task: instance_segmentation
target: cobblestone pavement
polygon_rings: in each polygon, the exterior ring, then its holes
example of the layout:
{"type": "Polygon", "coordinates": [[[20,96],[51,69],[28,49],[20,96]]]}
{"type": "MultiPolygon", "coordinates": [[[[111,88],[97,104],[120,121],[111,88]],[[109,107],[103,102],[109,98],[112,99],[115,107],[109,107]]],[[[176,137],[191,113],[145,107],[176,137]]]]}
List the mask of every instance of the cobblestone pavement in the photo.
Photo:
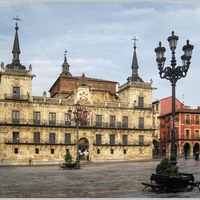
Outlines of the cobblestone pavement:
{"type": "MultiPolygon", "coordinates": [[[[191,198],[200,198],[200,192],[196,187],[190,193],[186,190],[175,193],[170,193],[162,192],[157,194],[150,188],[146,188],[144,192],[141,190],[145,187],[140,183],[144,181],[149,181],[150,175],[155,172],[155,169],[160,160],[150,160],[152,161],[141,162],[143,161],[138,162],[102,163],[95,163],[89,162],[85,163],[81,163],[81,170],[64,170],[59,168],[58,165],[48,166],[0,166],[0,198],[48,198],[52,197],[57,198],[63,197],[68,198],[76,197],[77,198],[114,198],[118,197],[123,198],[191,198]]],[[[179,171],[182,172],[193,173],[196,179],[200,181],[200,163],[196,164],[193,159],[189,159],[186,164],[185,159],[181,158],[178,161],[179,171]]]]}

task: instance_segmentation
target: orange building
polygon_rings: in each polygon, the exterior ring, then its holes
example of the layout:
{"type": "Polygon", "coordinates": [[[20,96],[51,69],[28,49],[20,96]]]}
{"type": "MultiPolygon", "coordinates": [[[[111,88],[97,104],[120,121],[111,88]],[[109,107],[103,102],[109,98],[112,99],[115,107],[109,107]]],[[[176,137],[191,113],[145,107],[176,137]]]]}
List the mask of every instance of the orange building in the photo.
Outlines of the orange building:
{"type": "MultiPolygon", "coordinates": [[[[200,120],[199,122],[200,114],[200,108],[192,109],[186,106],[177,99],[176,100],[176,110],[175,125],[177,156],[185,156],[190,157],[194,156],[195,152],[200,150],[200,138],[199,134],[200,130],[200,120]]],[[[155,102],[153,102],[153,108],[157,114],[157,118],[159,125],[159,135],[158,140],[154,140],[154,155],[158,155],[169,156],[171,155],[171,143],[172,121],[172,101],[171,97],[168,97],[155,102]]]]}

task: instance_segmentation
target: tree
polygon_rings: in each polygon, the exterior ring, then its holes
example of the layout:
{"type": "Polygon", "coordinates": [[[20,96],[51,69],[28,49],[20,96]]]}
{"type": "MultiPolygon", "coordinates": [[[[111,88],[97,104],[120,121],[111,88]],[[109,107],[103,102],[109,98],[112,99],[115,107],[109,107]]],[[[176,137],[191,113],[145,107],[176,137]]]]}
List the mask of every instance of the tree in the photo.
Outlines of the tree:
{"type": "Polygon", "coordinates": [[[68,164],[72,163],[72,159],[73,160],[71,155],[68,151],[64,157],[65,162],[68,164]]]}

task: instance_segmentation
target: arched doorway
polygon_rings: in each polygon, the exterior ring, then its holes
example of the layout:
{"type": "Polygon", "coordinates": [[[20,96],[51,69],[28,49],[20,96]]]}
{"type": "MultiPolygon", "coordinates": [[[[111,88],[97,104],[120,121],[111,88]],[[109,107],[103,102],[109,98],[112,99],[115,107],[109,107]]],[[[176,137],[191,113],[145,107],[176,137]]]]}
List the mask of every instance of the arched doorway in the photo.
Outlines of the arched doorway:
{"type": "Polygon", "coordinates": [[[89,142],[87,138],[81,138],[79,141],[79,150],[80,160],[89,160],[89,142]]]}
{"type": "Polygon", "coordinates": [[[185,143],[183,147],[184,151],[183,152],[183,156],[187,157],[190,156],[190,150],[191,152],[190,148],[190,144],[189,143],[185,143]]]}
{"type": "Polygon", "coordinates": [[[199,143],[196,142],[193,147],[193,157],[197,151],[198,153],[199,151],[199,143]]]}

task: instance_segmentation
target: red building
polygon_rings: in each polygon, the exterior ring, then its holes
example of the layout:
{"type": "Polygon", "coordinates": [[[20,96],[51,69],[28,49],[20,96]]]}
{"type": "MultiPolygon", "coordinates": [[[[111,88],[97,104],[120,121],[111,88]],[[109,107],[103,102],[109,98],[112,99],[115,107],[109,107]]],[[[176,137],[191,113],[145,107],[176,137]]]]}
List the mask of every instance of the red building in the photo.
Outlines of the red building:
{"type": "MultiPolygon", "coordinates": [[[[200,145],[200,134],[199,136],[200,128],[200,120],[199,122],[200,114],[200,108],[192,109],[186,106],[178,100],[176,98],[176,110],[175,125],[177,156],[185,156],[189,157],[194,156],[195,152],[200,150],[200,145]]],[[[153,102],[154,115],[154,119],[159,126],[157,134],[159,135],[157,141],[155,138],[153,142],[154,148],[154,155],[170,156],[171,152],[171,143],[172,121],[172,98],[168,97],[155,102],[153,102]]]]}

